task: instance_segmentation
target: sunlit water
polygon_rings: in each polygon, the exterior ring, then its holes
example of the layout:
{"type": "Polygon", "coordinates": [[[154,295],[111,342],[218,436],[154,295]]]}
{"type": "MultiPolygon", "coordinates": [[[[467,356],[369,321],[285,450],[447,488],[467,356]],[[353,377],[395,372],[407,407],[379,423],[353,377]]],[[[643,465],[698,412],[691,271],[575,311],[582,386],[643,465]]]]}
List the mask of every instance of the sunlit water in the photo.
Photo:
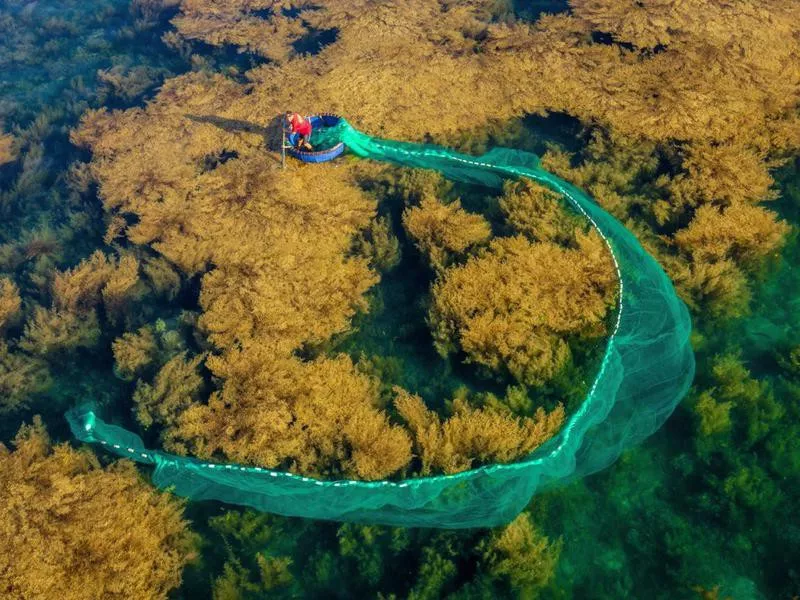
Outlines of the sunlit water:
{"type": "MultiPolygon", "coordinates": [[[[696,321],[708,342],[698,354],[698,382],[708,378],[708,359],[718,352],[740,348],[747,367],[760,379],[771,382],[786,410],[786,423],[780,430],[795,465],[773,465],[766,451],[736,458],[735,448],[726,458],[704,462],[695,454],[693,421],[688,406],[681,406],[664,428],[640,448],[629,452],[610,469],[569,487],[534,498],[532,511],[547,534],[565,540],[555,584],[543,597],[562,598],[697,598],[691,587],[721,585],[720,598],[789,598],[800,592],[800,527],[795,510],[799,499],[800,448],[796,400],[782,394],[785,373],[778,358],[800,339],[800,303],[796,298],[800,280],[796,268],[800,247],[794,235],[782,256],[776,258],[755,287],[752,315],[721,330],[706,331],[701,316],[696,321]],[[742,465],[763,470],[770,484],[752,492],[771,496],[745,506],[720,496],[719,482],[742,465]]],[[[68,131],[86,108],[98,107],[124,108],[145,102],[165,78],[189,69],[188,63],[158,40],[168,26],[169,11],[149,21],[121,0],[85,2],[6,2],[0,5],[0,117],[7,130],[29,131],[31,146],[41,144],[43,151],[35,167],[38,179],[25,201],[8,202],[0,238],[4,243],[41,224],[68,228],[64,207],[69,201],[63,175],[71,161],[87,158],[68,144],[68,131]],[[149,81],[133,98],[121,95],[98,80],[98,71],[115,67],[126,71],[147,66],[149,81]],[[30,133],[38,117],[41,131],[30,133]]],[[[460,385],[499,392],[504,384],[477,377],[472,370],[442,359],[432,349],[420,300],[430,280],[420,259],[406,242],[403,260],[374,293],[375,312],[357,322],[360,331],[341,345],[356,358],[361,352],[390,358],[384,372],[393,373],[395,381],[430,400],[449,396],[460,385]]],[[[32,414],[42,414],[55,439],[69,438],[60,415],[70,404],[92,397],[117,410],[124,422],[129,410],[129,389],[113,376],[111,356],[77,355],[55,370],[58,381],[47,402],[5,419],[0,428],[4,443],[32,414]]],[[[184,586],[174,597],[210,597],[210,583],[228,556],[204,521],[229,509],[211,502],[186,508],[199,531],[208,537],[203,566],[187,569],[184,586]]],[[[528,119],[532,145],[547,139],[576,149],[580,144],[572,121],[528,119]]],[[[779,179],[784,195],[776,206],[784,218],[797,224],[800,210],[800,165],[796,162],[782,169],[779,179]]],[[[102,224],[66,240],[58,269],[74,265],[102,242],[102,224]]],[[[412,583],[382,578],[371,588],[352,588],[342,579],[337,596],[344,598],[395,592],[402,595],[412,583]]],[[[283,552],[302,557],[309,542],[308,524],[274,517],[276,529],[304,531],[282,541],[283,552]]],[[[22,165],[0,167],[0,191],[8,191],[21,175],[22,165]]],[[[518,1],[517,7],[528,19],[554,7],[554,3],[518,1]]],[[[320,524],[314,536],[335,540],[335,524],[320,524]]],[[[101,219],[98,201],[88,197],[84,207],[93,219],[101,219]]],[[[215,53],[219,65],[229,58],[252,65],[252,58],[215,53]]],[[[419,562],[420,557],[402,555],[398,564],[419,562]]],[[[320,597],[330,592],[311,587],[307,595],[320,597]]],[[[461,190],[466,207],[470,191],[461,190]]],[[[387,205],[380,210],[390,214],[394,209],[387,205]]]]}

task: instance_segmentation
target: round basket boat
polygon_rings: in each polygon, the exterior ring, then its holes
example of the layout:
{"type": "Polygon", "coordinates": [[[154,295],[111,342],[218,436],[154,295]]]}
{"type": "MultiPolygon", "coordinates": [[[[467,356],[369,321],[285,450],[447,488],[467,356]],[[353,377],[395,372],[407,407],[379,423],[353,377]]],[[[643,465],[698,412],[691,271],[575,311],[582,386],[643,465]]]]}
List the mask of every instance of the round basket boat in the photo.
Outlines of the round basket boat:
{"type": "MultiPolygon", "coordinates": [[[[292,133],[287,136],[287,141],[292,147],[287,149],[288,154],[304,162],[311,163],[318,163],[330,161],[341,155],[345,151],[345,146],[343,142],[339,142],[328,148],[311,151],[300,150],[294,147],[298,141],[299,135],[296,133],[292,133]]],[[[320,114],[307,117],[310,120],[312,128],[312,137],[322,129],[335,127],[340,123],[341,119],[339,116],[331,114],[320,114]]]]}

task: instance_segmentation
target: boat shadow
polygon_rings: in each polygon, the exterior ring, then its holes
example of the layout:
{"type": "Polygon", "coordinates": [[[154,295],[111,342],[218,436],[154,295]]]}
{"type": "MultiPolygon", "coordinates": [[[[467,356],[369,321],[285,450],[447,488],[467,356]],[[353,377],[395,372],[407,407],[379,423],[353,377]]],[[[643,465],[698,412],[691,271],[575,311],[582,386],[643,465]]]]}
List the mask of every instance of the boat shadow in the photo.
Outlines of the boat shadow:
{"type": "Polygon", "coordinates": [[[277,114],[264,124],[260,124],[244,120],[226,118],[213,115],[201,115],[183,114],[184,117],[194,122],[211,124],[230,133],[241,133],[239,132],[258,134],[263,137],[265,146],[272,151],[280,152],[282,140],[282,125],[283,119],[281,114],[277,114]]]}

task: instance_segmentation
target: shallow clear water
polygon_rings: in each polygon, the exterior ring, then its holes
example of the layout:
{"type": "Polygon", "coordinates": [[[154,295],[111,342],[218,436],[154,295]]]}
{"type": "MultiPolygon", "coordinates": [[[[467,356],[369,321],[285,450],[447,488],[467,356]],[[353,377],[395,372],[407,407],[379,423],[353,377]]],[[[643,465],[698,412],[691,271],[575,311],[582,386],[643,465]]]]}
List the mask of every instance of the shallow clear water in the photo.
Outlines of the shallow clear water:
{"type": "MultiPolygon", "coordinates": [[[[759,445],[745,451],[729,446],[707,452],[698,449],[688,399],[656,435],[606,470],[571,486],[533,498],[531,511],[546,534],[564,541],[555,581],[541,593],[543,598],[694,598],[693,586],[721,586],[720,598],[790,598],[800,593],[800,527],[795,508],[800,500],[799,395],[793,395],[782,356],[800,339],[800,277],[797,271],[800,248],[796,234],[755,285],[752,315],[721,328],[704,326],[703,315],[694,315],[705,344],[698,347],[698,383],[711,381],[711,362],[717,353],[741,350],[743,363],[759,381],[767,382],[787,414],[772,434],[773,443],[787,447],[781,454],[759,445]],[[738,487],[722,483],[743,470],[764,475],[738,487]]],[[[65,180],[69,164],[89,157],[68,143],[68,132],[88,107],[125,108],[146,102],[165,78],[188,70],[191,66],[158,40],[168,28],[169,10],[145,28],[123,0],[95,0],[91,2],[6,2],[0,6],[0,122],[26,139],[27,163],[0,166],[0,192],[5,192],[0,242],[6,244],[43,227],[59,231],[61,252],[53,260],[53,268],[70,268],[102,244],[104,228],[99,203],[91,190],[76,200],[65,180]],[[97,71],[116,67],[126,71],[147,66],[146,80],[131,97],[98,81],[97,71]],[[25,193],[11,193],[25,174],[25,193]],[[69,217],[76,211],[89,216],[86,223],[69,217]]],[[[177,598],[210,598],[212,582],[232,555],[247,564],[257,551],[293,556],[299,591],[294,596],[356,598],[407,594],[428,555],[421,554],[424,547],[437,547],[440,556],[448,556],[461,579],[469,581],[476,569],[476,558],[464,551],[480,533],[399,532],[375,526],[369,541],[349,527],[268,516],[246,516],[257,523],[249,528],[209,523],[209,518],[241,511],[208,502],[188,504],[187,513],[206,540],[200,564],[187,568],[183,586],[172,594],[177,598]],[[256,532],[272,531],[269,543],[256,536],[256,532]],[[412,540],[404,545],[396,540],[405,536],[412,540]],[[356,538],[354,548],[344,542],[356,538]]],[[[402,263],[384,279],[372,297],[377,310],[357,321],[358,333],[342,341],[339,348],[356,358],[362,354],[382,356],[387,379],[432,400],[449,396],[460,385],[499,393],[505,383],[482,378],[456,361],[445,361],[433,351],[421,301],[431,276],[404,237],[396,209],[384,208],[404,246],[402,263]]],[[[21,423],[40,413],[55,439],[70,439],[61,415],[66,407],[90,397],[117,411],[118,421],[131,424],[129,386],[113,376],[111,353],[77,352],[55,367],[56,387],[29,411],[4,417],[0,424],[0,440],[7,443],[21,423]]],[[[547,120],[531,117],[525,121],[527,149],[541,152],[548,141],[576,150],[583,143],[573,120],[556,116],[547,120]]],[[[795,160],[778,173],[782,196],[775,206],[787,221],[800,225],[800,163],[795,160]]],[[[562,3],[519,1],[517,9],[529,19],[562,3]]],[[[230,64],[229,58],[253,65],[251,58],[215,53],[217,64],[230,64]]],[[[465,208],[470,206],[470,190],[460,189],[465,208]]],[[[321,36],[306,42],[317,46],[332,41],[321,36]]],[[[445,594],[458,589],[454,582],[441,588],[445,594]]]]}

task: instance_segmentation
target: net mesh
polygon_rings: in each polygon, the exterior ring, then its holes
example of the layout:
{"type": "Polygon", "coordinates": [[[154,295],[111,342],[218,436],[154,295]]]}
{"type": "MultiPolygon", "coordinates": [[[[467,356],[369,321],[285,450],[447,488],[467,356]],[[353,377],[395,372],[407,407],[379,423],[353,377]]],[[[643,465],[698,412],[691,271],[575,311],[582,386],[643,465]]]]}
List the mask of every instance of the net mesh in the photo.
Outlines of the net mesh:
{"type": "Polygon", "coordinates": [[[155,484],[193,500],[213,499],[289,516],[406,526],[461,528],[497,526],[512,520],[538,490],[580,478],[608,466],[624,451],[658,430],[687,391],[694,374],[694,357],[689,343],[690,325],[689,313],[661,268],[629,231],[580,190],[541,168],[536,155],[516,150],[497,148],[477,158],[439,147],[379,139],[364,134],[343,121],[325,131],[326,140],[340,140],[357,156],[415,168],[434,169],[453,180],[497,188],[508,178],[528,177],[561,195],[576,211],[586,217],[602,236],[613,257],[619,278],[619,307],[598,372],[584,401],[558,434],[523,460],[506,464],[494,464],[451,475],[414,478],[400,481],[327,481],[256,467],[216,463],[145,449],[139,436],[103,422],[89,404],[72,409],[66,414],[74,435],[82,441],[100,444],[118,454],[155,467],[152,478],[155,484]]]}

